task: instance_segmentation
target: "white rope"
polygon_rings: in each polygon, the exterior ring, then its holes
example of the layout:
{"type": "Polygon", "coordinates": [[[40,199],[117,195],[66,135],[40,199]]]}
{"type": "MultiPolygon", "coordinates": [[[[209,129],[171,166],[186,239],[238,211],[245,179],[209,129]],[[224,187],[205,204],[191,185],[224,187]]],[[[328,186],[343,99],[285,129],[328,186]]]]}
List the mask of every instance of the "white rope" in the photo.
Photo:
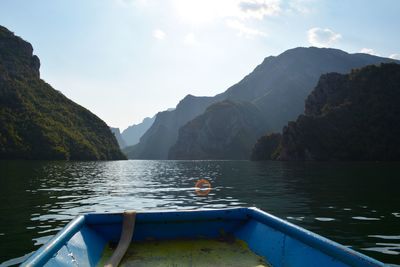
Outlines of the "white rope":
{"type": "Polygon", "coordinates": [[[123,223],[121,235],[118,245],[116,249],[110,258],[105,265],[105,267],[117,267],[125,254],[131,242],[134,230],[136,215],[136,211],[125,211],[123,215],[123,223]]]}

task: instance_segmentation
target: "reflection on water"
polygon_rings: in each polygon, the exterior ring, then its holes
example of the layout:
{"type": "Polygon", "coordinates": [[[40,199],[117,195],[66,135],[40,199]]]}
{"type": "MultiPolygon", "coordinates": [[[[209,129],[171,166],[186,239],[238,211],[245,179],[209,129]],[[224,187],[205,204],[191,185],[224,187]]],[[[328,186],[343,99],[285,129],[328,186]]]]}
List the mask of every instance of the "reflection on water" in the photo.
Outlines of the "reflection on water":
{"type": "Polygon", "coordinates": [[[113,212],[128,209],[144,210],[153,209],[179,209],[218,208],[242,206],[255,206],[273,214],[386,262],[393,263],[400,263],[400,224],[399,163],[298,163],[276,162],[220,161],[122,161],[100,162],[42,162],[0,161],[0,210],[1,214],[0,227],[0,260],[5,266],[23,260],[25,255],[36,249],[58,231],[76,215],[88,212],[113,212]],[[206,196],[198,196],[195,191],[195,184],[202,177],[211,182],[213,190],[206,196]]]}

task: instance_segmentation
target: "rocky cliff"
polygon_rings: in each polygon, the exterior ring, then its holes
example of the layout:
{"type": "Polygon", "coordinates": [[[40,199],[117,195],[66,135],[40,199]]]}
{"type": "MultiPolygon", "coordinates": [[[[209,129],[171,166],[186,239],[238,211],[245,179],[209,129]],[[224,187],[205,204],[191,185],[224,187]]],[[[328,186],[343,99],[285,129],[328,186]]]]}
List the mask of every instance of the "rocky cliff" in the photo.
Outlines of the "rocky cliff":
{"type": "Polygon", "coordinates": [[[94,114],[70,100],[40,79],[39,70],[40,62],[37,56],[33,55],[33,48],[29,43],[16,36],[5,28],[0,26],[0,159],[58,159],[91,160],[123,159],[126,157],[121,152],[114,136],[107,125],[94,114]]]}
{"type": "Polygon", "coordinates": [[[169,155],[169,159],[249,159],[251,152],[251,148],[257,139],[267,128],[265,120],[257,107],[249,102],[238,102],[227,100],[212,104],[204,113],[188,123],[180,129],[178,142],[171,148],[169,155]]]}
{"type": "MultiPolygon", "coordinates": [[[[305,114],[298,117],[297,121],[288,123],[283,129],[281,140],[272,153],[268,152],[272,158],[283,160],[400,160],[400,143],[398,137],[400,133],[400,82],[400,64],[392,64],[383,64],[379,66],[368,66],[362,69],[354,70],[349,74],[343,75],[336,73],[332,73],[321,76],[317,86],[307,99],[305,106],[305,114]]],[[[269,139],[264,145],[273,143],[269,139]]],[[[255,149],[259,150],[260,143],[255,149]]]]}
{"type": "Polygon", "coordinates": [[[279,133],[273,133],[265,135],[258,139],[253,148],[251,156],[251,160],[269,160],[276,159],[278,155],[277,154],[279,150],[280,152],[280,144],[282,139],[282,135],[279,133]]]}

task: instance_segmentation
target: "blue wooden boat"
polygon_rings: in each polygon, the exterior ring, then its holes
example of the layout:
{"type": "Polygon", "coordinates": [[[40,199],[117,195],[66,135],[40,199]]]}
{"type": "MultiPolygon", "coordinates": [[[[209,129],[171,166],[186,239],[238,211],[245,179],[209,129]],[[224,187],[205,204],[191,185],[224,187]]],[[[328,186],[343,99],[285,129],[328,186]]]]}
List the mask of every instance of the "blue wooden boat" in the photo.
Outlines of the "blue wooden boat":
{"type": "Polygon", "coordinates": [[[367,256],[255,208],[234,208],[230,209],[183,211],[171,211],[139,212],[133,216],[133,221],[125,218],[123,213],[96,213],[79,216],[71,222],[53,238],[27,259],[21,266],[105,266],[110,257],[114,257],[124,239],[128,242],[122,254],[123,258],[119,266],[278,266],[316,266],[321,267],[340,266],[384,266],[384,264],[367,256]],[[128,233],[134,225],[134,232],[128,233]]]}

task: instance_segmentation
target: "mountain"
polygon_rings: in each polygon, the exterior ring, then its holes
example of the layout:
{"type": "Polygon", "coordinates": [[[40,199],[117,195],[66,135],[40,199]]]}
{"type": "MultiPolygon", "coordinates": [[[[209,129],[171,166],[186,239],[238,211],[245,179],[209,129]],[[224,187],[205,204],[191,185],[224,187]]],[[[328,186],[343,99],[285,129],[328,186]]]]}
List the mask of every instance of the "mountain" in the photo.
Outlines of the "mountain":
{"type": "MultiPolygon", "coordinates": [[[[269,57],[251,73],[238,83],[219,96],[225,99],[236,101],[249,101],[260,109],[265,121],[265,132],[272,132],[282,128],[289,120],[294,120],[297,116],[303,112],[304,101],[309,93],[317,82],[321,74],[331,71],[343,73],[349,72],[352,68],[374,63],[392,61],[391,59],[386,59],[364,54],[349,54],[340,50],[334,49],[312,48],[297,48],[289,50],[276,57],[269,57]]],[[[250,153],[243,154],[241,157],[230,152],[238,144],[232,143],[229,148],[225,148],[226,153],[219,157],[226,159],[249,158],[250,153]]],[[[187,143],[189,137],[179,134],[176,144],[185,145],[192,147],[196,147],[197,139],[193,139],[191,143],[187,143]]],[[[203,136],[201,140],[212,140],[212,135],[219,131],[218,126],[214,129],[210,129],[203,134],[211,134],[208,136],[203,136]]],[[[179,151],[186,151],[185,157],[190,158],[195,158],[196,153],[190,155],[188,148],[181,147],[179,151]]],[[[202,154],[201,158],[214,158],[217,152],[214,150],[207,155],[202,154]]],[[[243,151],[251,151],[255,142],[247,146],[243,151]]],[[[214,109],[215,114],[208,112],[208,117],[219,116],[216,110],[214,109]]],[[[206,125],[198,125],[197,128],[202,129],[210,127],[206,125]]],[[[170,159],[175,159],[175,154],[170,152],[170,159]]],[[[236,127],[242,127],[238,119],[236,127]]],[[[229,133],[225,133],[227,138],[231,137],[229,133]]],[[[257,119],[256,117],[253,118],[247,117],[248,120],[257,119]]],[[[192,122],[187,122],[189,123],[181,128],[184,128],[192,122]]],[[[178,158],[183,158],[182,155],[178,158]]]]}
{"type": "MultiPolygon", "coordinates": [[[[349,74],[331,73],[321,76],[318,84],[306,100],[304,115],[299,116],[295,122],[290,122],[284,128],[280,140],[274,149],[266,150],[263,157],[285,160],[400,160],[400,143],[399,139],[400,131],[400,64],[392,64],[371,65],[361,69],[354,70],[349,74]]],[[[261,145],[273,147],[272,138],[265,138],[264,142],[259,141],[255,148],[256,152],[261,145]]]]}
{"type": "Polygon", "coordinates": [[[110,127],[111,132],[113,133],[117,141],[120,148],[121,149],[125,148],[127,146],[125,141],[120,132],[120,130],[121,129],[117,128],[110,127]]]}
{"type": "Polygon", "coordinates": [[[224,93],[231,99],[235,99],[247,101],[251,101],[258,106],[265,116],[271,131],[280,131],[288,121],[296,119],[299,114],[303,113],[304,109],[304,101],[317,83],[320,76],[328,72],[348,73],[354,68],[359,68],[368,65],[394,61],[390,59],[378,57],[367,54],[351,54],[337,49],[312,47],[308,48],[298,47],[299,48],[290,49],[275,57],[269,56],[251,73],[238,83],[230,88],[224,93]]]}
{"type": "Polygon", "coordinates": [[[151,118],[147,117],[140,123],[139,124],[130,126],[122,132],[122,137],[124,141],[125,139],[126,146],[131,146],[137,144],[140,140],[140,139],[147,130],[151,127],[155,120],[155,115],[151,118]]]}
{"type": "Polygon", "coordinates": [[[208,97],[198,97],[190,95],[187,95],[184,99],[180,101],[174,110],[169,110],[158,113],[153,124],[140,139],[139,143],[133,146],[128,147],[124,149],[124,153],[131,159],[167,159],[169,151],[172,145],[174,145],[177,139],[179,128],[191,120],[205,111],[207,107],[218,100],[218,98],[208,97]]]}
{"type": "MultiPolygon", "coordinates": [[[[265,118],[269,132],[280,130],[287,122],[294,119],[303,112],[304,101],[317,82],[321,74],[331,72],[348,73],[351,69],[393,60],[365,54],[349,54],[341,50],[315,47],[305,48],[300,47],[288,50],[277,56],[266,57],[263,62],[239,82],[229,88],[224,92],[213,97],[195,97],[190,95],[184,98],[173,112],[158,113],[155,121],[137,145],[125,150],[129,158],[156,159],[166,159],[168,155],[174,155],[174,153],[169,154],[169,150],[177,143],[183,144],[187,141],[180,141],[179,129],[204,112],[209,105],[225,100],[251,102],[259,108],[265,118]]],[[[213,154],[208,156],[213,159],[213,154]]],[[[205,128],[204,125],[198,128],[205,128]]]]}
{"type": "Polygon", "coordinates": [[[189,122],[179,130],[179,138],[176,144],[170,149],[169,158],[176,159],[249,159],[251,152],[251,148],[258,138],[267,128],[265,120],[257,107],[249,102],[238,102],[227,100],[210,105],[204,113],[189,122]]]}
{"type": "Polygon", "coordinates": [[[278,155],[278,152],[280,148],[280,144],[282,139],[282,135],[279,133],[270,133],[259,138],[252,149],[251,160],[259,161],[260,160],[269,160],[276,159],[278,155]]]}
{"type": "Polygon", "coordinates": [[[33,54],[33,48],[29,43],[16,36],[6,28],[0,26],[0,159],[60,159],[83,160],[93,160],[124,159],[125,157],[121,152],[114,136],[107,125],[94,114],[70,100],[58,91],[54,90],[50,85],[40,79],[39,71],[40,63],[39,58],[33,54]]]}

